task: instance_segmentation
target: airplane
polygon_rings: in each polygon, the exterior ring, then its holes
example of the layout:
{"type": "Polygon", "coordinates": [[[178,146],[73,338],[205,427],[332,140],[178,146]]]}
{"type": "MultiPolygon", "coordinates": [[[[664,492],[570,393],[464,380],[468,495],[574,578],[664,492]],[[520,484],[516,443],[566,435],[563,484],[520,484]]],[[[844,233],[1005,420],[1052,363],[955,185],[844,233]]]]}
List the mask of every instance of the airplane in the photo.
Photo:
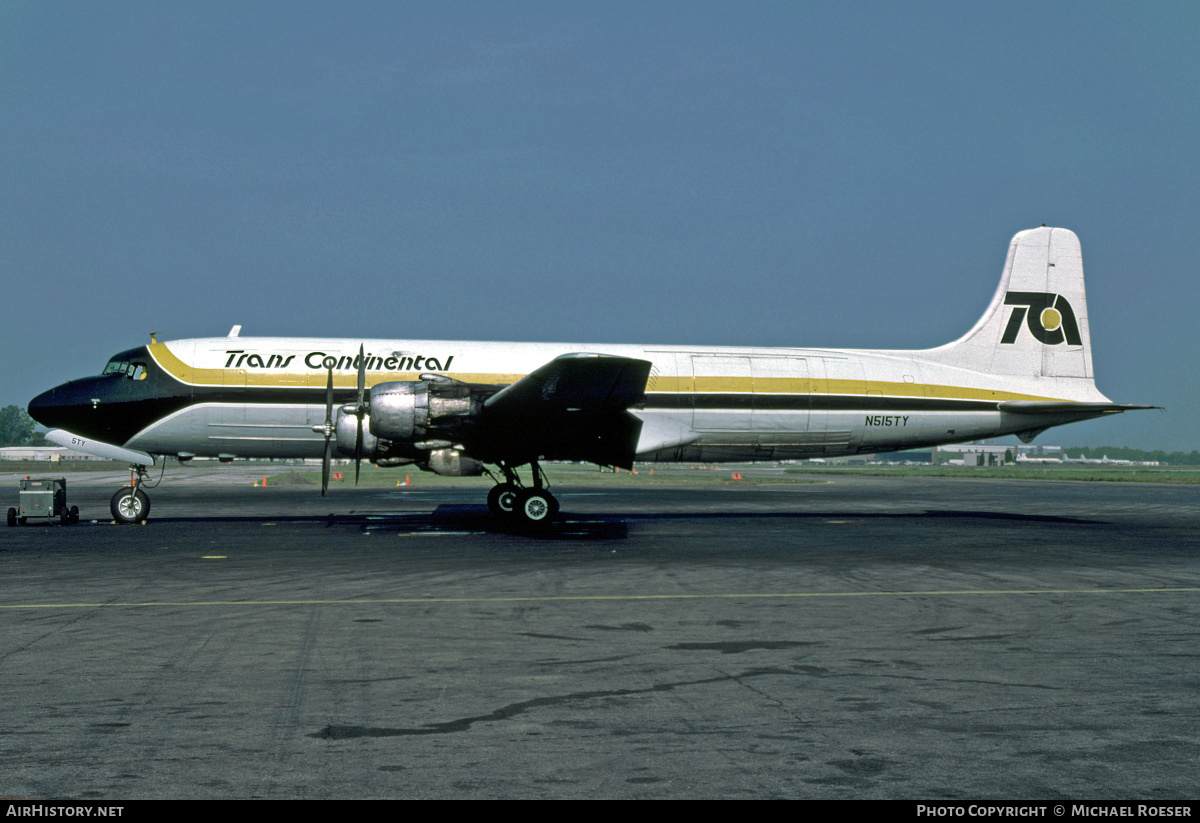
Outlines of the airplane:
{"type": "Polygon", "coordinates": [[[79,451],[129,462],[136,476],[113,496],[110,510],[119,524],[145,521],[150,501],[140,487],[157,459],[322,458],[322,495],[327,490],[332,452],[355,459],[356,479],[363,458],[381,466],[411,466],[449,476],[489,474],[497,481],[486,499],[492,514],[516,525],[543,526],[554,520],[560,506],[545,484],[542,461],[579,461],[630,469],[635,461],[685,462],[775,461],[903,450],[1015,434],[1026,443],[1052,426],[1153,406],[1113,403],[1095,387],[1080,243],[1070,229],[1041,227],[1019,232],[1010,243],[999,286],[984,314],[965,336],[927,351],[307,338],[242,338],[236,325],[227,336],[151,343],[113,355],[100,375],[67,382],[33,398],[27,412],[50,430],[45,439],[79,451]],[[528,465],[529,484],[517,473],[528,465]]]}

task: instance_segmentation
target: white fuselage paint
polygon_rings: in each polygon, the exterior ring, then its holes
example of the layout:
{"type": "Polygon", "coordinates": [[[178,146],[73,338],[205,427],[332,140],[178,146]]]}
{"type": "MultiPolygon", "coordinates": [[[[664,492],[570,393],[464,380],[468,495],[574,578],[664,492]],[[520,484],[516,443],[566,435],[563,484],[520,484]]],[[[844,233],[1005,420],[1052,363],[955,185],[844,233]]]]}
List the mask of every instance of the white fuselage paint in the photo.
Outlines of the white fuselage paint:
{"type": "Polygon", "coordinates": [[[325,420],[322,403],[287,403],[285,393],[326,387],[326,357],[335,359],[334,374],[340,404],[356,384],[356,358],[361,343],[368,355],[367,384],[414,379],[429,371],[472,383],[509,384],[566,352],[592,352],[652,361],[645,408],[632,410],[644,422],[638,460],[764,460],[839,455],[910,448],[996,436],[1067,422],[1062,415],[1016,415],[996,410],[994,403],[1011,399],[1105,400],[1089,380],[1038,375],[997,375],[945,364],[928,352],[756,348],[289,338],[212,338],[153,344],[149,350],[161,366],[186,385],[246,392],[246,402],[204,402],[198,391],[196,403],[150,424],[123,445],[158,454],[231,455],[241,457],[321,457],[325,440],[311,429],[325,420]],[[254,393],[270,389],[279,401],[255,402],[254,393]],[[976,408],[945,408],[958,403],[975,404],[976,408]]]}

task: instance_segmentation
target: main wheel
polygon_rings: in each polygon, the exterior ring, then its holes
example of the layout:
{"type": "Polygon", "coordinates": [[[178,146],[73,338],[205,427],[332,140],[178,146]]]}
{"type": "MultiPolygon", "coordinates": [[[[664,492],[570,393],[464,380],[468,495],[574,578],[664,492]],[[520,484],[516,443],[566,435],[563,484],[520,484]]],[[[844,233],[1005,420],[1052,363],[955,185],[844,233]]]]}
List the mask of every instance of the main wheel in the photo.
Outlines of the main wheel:
{"type": "Polygon", "coordinates": [[[77,506],[74,505],[70,507],[69,514],[69,522],[73,525],[79,523],[79,510],[77,506]]]}
{"type": "Polygon", "coordinates": [[[488,508],[494,516],[501,517],[509,516],[515,513],[517,497],[520,489],[512,484],[504,483],[494,486],[489,492],[487,500],[488,508]]]}
{"type": "Polygon", "coordinates": [[[7,512],[7,525],[10,527],[15,527],[17,524],[17,516],[15,508],[9,508],[7,512]]]}
{"type": "Polygon", "coordinates": [[[125,487],[116,493],[111,500],[110,509],[114,518],[118,523],[129,524],[144,521],[150,509],[150,502],[148,498],[140,489],[135,491],[132,487],[125,487]]]}
{"type": "Polygon", "coordinates": [[[559,507],[557,500],[550,494],[543,489],[524,489],[517,495],[516,506],[518,512],[525,523],[532,526],[544,526],[549,524],[558,513],[559,507]]]}

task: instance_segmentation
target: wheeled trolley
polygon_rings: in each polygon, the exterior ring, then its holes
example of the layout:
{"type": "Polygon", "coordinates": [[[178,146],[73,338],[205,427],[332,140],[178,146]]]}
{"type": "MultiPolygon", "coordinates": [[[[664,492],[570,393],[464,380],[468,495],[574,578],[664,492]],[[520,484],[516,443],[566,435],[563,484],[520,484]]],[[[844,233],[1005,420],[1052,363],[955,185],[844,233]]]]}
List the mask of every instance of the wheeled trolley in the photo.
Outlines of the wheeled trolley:
{"type": "Polygon", "coordinates": [[[7,514],[7,524],[11,527],[19,524],[24,525],[29,517],[43,517],[52,522],[57,519],[61,525],[76,524],[79,519],[78,506],[66,507],[66,478],[51,478],[33,479],[26,477],[20,481],[19,508],[9,508],[7,514]]]}

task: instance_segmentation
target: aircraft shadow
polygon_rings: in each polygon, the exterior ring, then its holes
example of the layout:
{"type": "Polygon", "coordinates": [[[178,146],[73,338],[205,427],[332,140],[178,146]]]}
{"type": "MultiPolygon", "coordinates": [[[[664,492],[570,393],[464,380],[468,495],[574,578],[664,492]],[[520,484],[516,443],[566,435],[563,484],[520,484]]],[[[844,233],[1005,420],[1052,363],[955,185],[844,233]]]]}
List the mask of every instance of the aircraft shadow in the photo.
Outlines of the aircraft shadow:
{"type": "Polygon", "coordinates": [[[881,520],[976,519],[1080,526],[1108,525],[1105,521],[1062,516],[986,511],[954,510],[929,510],[921,512],[727,512],[667,512],[576,514],[566,510],[550,525],[531,529],[517,522],[504,522],[492,517],[484,505],[443,504],[429,514],[367,515],[363,528],[392,528],[404,526],[427,531],[507,534],[546,539],[623,539],[628,537],[630,524],[638,522],[669,521],[719,521],[784,520],[803,522],[830,520],[881,520]]]}
{"type": "Polygon", "coordinates": [[[418,534],[424,533],[493,534],[511,535],[544,540],[607,540],[628,538],[631,523],[662,521],[793,521],[799,523],[833,520],[862,521],[984,520],[1077,526],[1109,526],[1107,521],[1063,516],[977,510],[929,510],[914,512],[823,511],[818,512],[722,511],[688,512],[633,512],[576,514],[566,510],[551,524],[534,528],[494,518],[483,504],[441,504],[431,512],[354,511],[344,514],[310,515],[240,515],[150,518],[149,524],[162,523],[233,524],[322,525],[326,528],[418,534]]]}

